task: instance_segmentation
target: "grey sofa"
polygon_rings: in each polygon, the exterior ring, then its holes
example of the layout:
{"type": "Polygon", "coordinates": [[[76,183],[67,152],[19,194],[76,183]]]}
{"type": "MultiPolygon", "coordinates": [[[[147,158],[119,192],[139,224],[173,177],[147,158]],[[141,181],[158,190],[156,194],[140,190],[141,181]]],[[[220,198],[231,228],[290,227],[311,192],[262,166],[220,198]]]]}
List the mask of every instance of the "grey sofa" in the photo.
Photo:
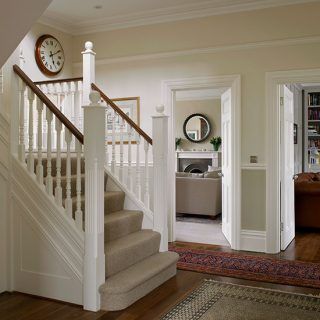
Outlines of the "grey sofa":
{"type": "Polygon", "coordinates": [[[203,174],[176,173],[176,213],[184,213],[204,215],[215,216],[222,212],[222,189],[221,178],[217,174],[222,171],[219,170],[203,174]]]}

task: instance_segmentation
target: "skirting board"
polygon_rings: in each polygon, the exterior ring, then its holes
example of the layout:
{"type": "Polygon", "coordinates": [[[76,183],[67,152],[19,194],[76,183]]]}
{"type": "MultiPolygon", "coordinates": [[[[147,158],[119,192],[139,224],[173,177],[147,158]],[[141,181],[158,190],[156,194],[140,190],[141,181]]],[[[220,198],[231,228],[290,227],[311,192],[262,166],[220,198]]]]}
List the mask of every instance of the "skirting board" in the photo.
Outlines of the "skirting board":
{"type": "Polygon", "coordinates": [[[266,231],[248,230],[243,229],[242,231],[241,229],[241,237],[240,244],[241,250],[259,252],[266,252],[266,231]]]}

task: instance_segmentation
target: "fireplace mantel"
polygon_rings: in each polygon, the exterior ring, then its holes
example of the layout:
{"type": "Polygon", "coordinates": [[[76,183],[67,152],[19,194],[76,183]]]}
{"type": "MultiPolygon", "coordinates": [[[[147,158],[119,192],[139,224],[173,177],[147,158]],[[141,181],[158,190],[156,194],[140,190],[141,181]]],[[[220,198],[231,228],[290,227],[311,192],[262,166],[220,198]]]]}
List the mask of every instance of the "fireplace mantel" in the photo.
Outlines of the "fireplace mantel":
{"type": "Polygon", "coordinates": [[[199,159],[210,159],[212,167],[216,168],[221,167],[221,152],[219,151],[176,151],[176,160],[177,158],[176,165],[176,172],[180,166],[180,161],[184,159],[194,159],[195,161],[199,159]]]}

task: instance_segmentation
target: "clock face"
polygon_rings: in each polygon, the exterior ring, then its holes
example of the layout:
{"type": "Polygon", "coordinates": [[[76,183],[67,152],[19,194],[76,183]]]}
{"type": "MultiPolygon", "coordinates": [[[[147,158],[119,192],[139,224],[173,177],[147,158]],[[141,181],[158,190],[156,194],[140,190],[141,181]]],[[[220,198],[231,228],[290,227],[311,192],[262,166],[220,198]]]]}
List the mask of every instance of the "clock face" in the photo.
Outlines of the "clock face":
{"type": "Polygon", "coordinates": [[[37,40],[35,54],[36,61],[38,65],[42,72],[48,75],[55,75],[59,73],[62,69],[65,61],[64,52],[62,47],[60,43],[55,37],[48,35],[43,35],[37,40]]]}

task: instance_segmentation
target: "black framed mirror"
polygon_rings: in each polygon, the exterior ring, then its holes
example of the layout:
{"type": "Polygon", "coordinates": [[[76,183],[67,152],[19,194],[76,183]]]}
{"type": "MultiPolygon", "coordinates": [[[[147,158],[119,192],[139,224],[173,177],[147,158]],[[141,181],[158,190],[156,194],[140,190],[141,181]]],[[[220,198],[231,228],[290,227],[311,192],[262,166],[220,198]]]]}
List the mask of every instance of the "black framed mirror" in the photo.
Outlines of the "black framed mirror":
{"type": "Polygon", "coordinates": [[[189,116],[188,116],[184,122],[183,127],[183,131],[186,138],[190,141],[195,143],[199,143],[204,141],[209,137],[211,130],[211,126],[210,122],[206,116],[202,114],[197,113],[189,116]]]}

